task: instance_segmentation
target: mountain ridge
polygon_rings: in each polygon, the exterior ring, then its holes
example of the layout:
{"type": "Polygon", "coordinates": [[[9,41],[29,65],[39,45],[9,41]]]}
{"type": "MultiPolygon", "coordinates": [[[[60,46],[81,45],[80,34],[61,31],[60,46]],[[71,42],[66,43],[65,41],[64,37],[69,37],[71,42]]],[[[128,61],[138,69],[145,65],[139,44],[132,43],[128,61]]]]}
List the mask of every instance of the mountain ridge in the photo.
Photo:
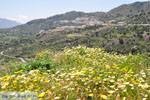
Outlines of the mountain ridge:
{"type": "Polygon", "coordinates": [[[137,15],[141,13],[141,11],[150,11],[147,9],[149,9],[148,5],[150,5],[150,2],[134,2],[136,3],[129,4],[125,4],[115,8],[107,12],[97,12],[87,13],[74,11],[63,13],[65,14],[60,14],[45,18],[38,19],[30,21],[25,24],[11,28],[10,30],[7,30],[7,32],[11,31],[12,34],[22,36],[20,35],[24,36],[24,35],[26,36],[35,34],[41,30],[47,30],[56,28],[59,25],[55,25],[54,22],[60,20],[70,20],[74,19],[78,17],[90,17],[94,16],[96,18],[100,19],[102,21],[106,22],[112,20],[124,19],[131,18],[133,16],[137,15]],[[12,32],[12,30],[17,30],[14,32],[12,32]],[[139,6],[141,7],[138,7],[139,6]]]}
{"type": "Polygon", "coordinates": [[[3,18],[0,18],[0,29],[5,28],[9,28],[17,26],[22,24],[21,23],[11,20],[3,18]]]}

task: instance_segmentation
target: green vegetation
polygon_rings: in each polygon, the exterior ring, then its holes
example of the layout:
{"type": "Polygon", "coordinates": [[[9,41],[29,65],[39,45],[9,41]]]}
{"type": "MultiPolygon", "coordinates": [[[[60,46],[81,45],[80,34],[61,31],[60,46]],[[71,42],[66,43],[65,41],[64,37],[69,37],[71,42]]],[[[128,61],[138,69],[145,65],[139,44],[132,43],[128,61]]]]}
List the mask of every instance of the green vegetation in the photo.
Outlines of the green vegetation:
{"type": "Polygon", "coordinates": [[[115,51],[116,52],[122,54],[126,54],[131,53],[133,54],[150,52],[150,36],[149,38],[150,30],[150,26],[127,26],[123,27],[109,26],[90,26],[92,27],[87,27],[83,29],[67,30],[56,32],[49,32],[39,33],[29,37],[27,37],[16,39],[13,37],[9,37],[13,39],[12,40],[2,41],[0,42],[1,46],[1,51],[5,50],[5,54],[12,56],[27,58],[31,58],[35,56],[36,53],[41,51],[45,49],[50,49],[54,51],[54,52],[61,51],[66,47],[70,48],[74,46],[83,45],[89,47],[97,47],[104,48],[106,51],[111,52],[115,51]]]}
{"type": "Polygon", "coordinates": [[[44,19],[40,19],[31,21],[23,25],[22,25],[8,29],[0,29],[0,51],[5,51],[5,54],[12,56],[19,57],[27,58],[28,59],[33,58],[36,54],[36,53],[45,49],[50,49],[54,51],[62,51],[64,47],[66,47],[70,48],[74,46],[83,45],[89,47],[97,47],[104,48],[105,50],[110,52],[115,51],[119,53],[126,54],[131,53],[135,54],[137,53],[150,52],[150,41],[149,43],[150,37],[150,26],[132,26],[134,25],[129,26],[117,27],[117,22],[118,22],[122,21],[127,23],[128,24],[148,24],[149,22],[149,2],[137,2],[132,4],[126,5],[122,5],[108,12],[102,12],[88,13],[78,12],[74,11],[59,15],[54,16],[44,19]],[[50,31],[58,27],[62,27],[66,25],[71,26],[78,26],[78,24],[75,24],[71,22],[67,23],[54,23],[63,20],[74,20],[77,18],[84,18],[82,17],[94,18],[104,22],[107,24],[109,20],[114,20],[116,21],[112,24],[114,25],[109,24],[105,26],[100,25],[90,26],[86,27],[82,29],[65,29],[61,31],[50,31]]]}
{"type": "Polygon", "coordinates": [[[127,22],[129,23],[138,24],[150,24],[150,19],[149,15],[150,17],[150,12],[149,12],[142,10],[142,12],[138,14],[133,16],[130,18],[129,19],[127,22]]]}
{"type": "Polygon", "coordinates": [[[29,92],[31,91],[38,92],[38,97],[42,100],[52,99],[63,100],[74,100],[78,99],[85,100],[102,100],[107,99],[112,100],[117,99],[121,100],[126,99],[135,100],[150,99],[150,80],[149,82],[150,76],[149,70],[150,62],[149,63],[150,57],[143,54],[133,55],[130,54],[126,55],[122,55],[115,53],[109,53],[99,48],[90,48],[79,46],[71,49],[65,48],[64,52],[55,54],[48,51],[45,51],[37,54],[36,59],[26,64],[16,63],[11,63],[2,68],[4,70],[9,72],[0,78],[0,91],[13,91],[17,92],[24,91],[29,92]]]}
{"type": "Polygon", "coordinates": [[[0,29],[0,78],[0,92],[37,92],[40,100],[111,100],[149,100],[150,98],[150,53],[150,26],[138,25],[136,24],[149,24],[149,7],[148,9],[149,2],[138,2],[128,5],[123,5],[108,12],[100,12],[90,13],[76,12],[74,11],[44,19],[40,19],[31,21],[26,24],[8,29],[0,29]],[[76,19],[77,18],[82,19],[83,17],[94,18],[103,21],[106,25],[92,25],[76,24],[71,22],[67,23],[58,23],[63,20],[67,21],[76,19]],[[118,25],[117,22],[124,22],[128,25],[118,25]],[[20,60],[24,58],[27,62],[22,63],[20,60]],[[113,23],[107,22],[114,19],[113,23]],[[78,25],[79,28],[73,28],[78,25]],[[68,26],[72,26],[72,28],[68,28],[68,26]],[[81,25],[85,26],[84,29],[81,25]]]}

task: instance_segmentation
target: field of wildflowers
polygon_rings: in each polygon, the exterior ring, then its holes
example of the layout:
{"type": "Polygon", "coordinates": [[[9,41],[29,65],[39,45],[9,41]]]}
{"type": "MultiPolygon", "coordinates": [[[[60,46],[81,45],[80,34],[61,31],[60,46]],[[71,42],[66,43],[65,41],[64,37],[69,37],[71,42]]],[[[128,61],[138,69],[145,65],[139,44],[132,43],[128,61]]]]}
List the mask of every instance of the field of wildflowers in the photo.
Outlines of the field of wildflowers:
{"type": "MultiPolygon", "coordinates": [[[[130,55],[120,55],[116,53],[108,53],[103,50],[99,48],[89,48],[80,46],[70,49],[65,48],[64,52],[55,54],[49,53],[48,51],[39,53],[34,61],[27,64],[12,64],[7,67],[8,69],[11,68],[8,73],[0,78],[0,92],[38,92],[38,97],[42,100],[150,100],[150,62],[150,58],[145,55],[139,55],[141,54],[134,55],[128,54],[130,55]]],[[[2,69],[5,70],[7,69],[2,69]]]]}

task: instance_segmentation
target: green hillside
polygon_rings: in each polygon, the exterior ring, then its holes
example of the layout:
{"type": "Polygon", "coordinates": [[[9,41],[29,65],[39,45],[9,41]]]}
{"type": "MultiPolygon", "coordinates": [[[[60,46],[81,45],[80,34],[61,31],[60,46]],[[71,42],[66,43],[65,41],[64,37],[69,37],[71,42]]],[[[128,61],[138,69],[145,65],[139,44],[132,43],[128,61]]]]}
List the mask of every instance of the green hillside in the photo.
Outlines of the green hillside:
{"type": "Polygon", "coordinates": [[[64,47],[69,47],[69,48],[74,46],[83,45],[89,47],[98,47],[103,48],[108,51],[110,52],[115,51],[119,53],[124,54],[132,53],[134,54],[139,53],[150,52],[150,44],[149,40],[150,30],[150,26],[128,26],[124,27],[110,26],[93,26],[91,27],[87,27],[83,29],[69,30],[60,31],[56,32],[48,32],[35,34],[34,36],[23,38],[10,40],[10,42],[1,42],[1,47],[3,47],[2,51],[3,50],[5,49],[5,53],[9,55],[16,56],[25,57],[34,57],[34,56],[37,52],[42,50],[45,49],[50,49],[54,51],[59,51],[63,50],[64,47]],[[78,36],[76,35],[78,32],[78,36]]]}
{"type": "MultiPolygon", "coordinates": [[[[53,22],[60,20],[72,20],[78,17],[94,17],[106,22],[110,20],[121,19],[122,19],[134,16],[134,15],[138,15],[141,11],[145,11],[147,12],[149,11],[149,7],[150,3],[148,2],[135,2],[137,3],[129,4],[122,5],[109,11],[110,12],[98,12],[90,13],[78,12],[74,11],[68,12],[67,13],[54,16],[46,18],[47,19],[39,19],[31,21],[23,25],[15,27],[10,29],[6,29],[6,32],[3,34],[9,33],[15,35],[22,36],[26,36],[34,34],[40,31],[41,30],[45,30],[54,29],[57,25],[53,22]]],[[[0,30],[0,33],[2,33],[4,32],[0,30]]]]}
{"type": "Polygon", "coordinates": [[[137,15],[143,11],[149,12],[149,8],[150,2],[134,2],[136,3],[129,4],[125,4],[115,8],[109,11],[108,14],[110,14],[112,18],[127,18],[132,16],[137,15]]]}
{"type": "Polygon", "coordinates": [[[103,48],[109,52],[114,51],[123,54],[133,53],[133,54],[146,52],[150,52],[150,41],[149,43],[150,37],[150,26],[146,26],[142,25],[143,26],[133,25],[134,24],[149,24],[149,2],[138,2],[130,4],[122,5],[107,12],[98,12],[90,13],[78,12],[74,11],[46,18],[47,19],[39,19],[31,21],[23,25],[8,29],[0,29],[0,51],[5,51],[4,53],[11,56],[16,57],[33,58],[37,52],[46,49],[50,49],[56,52],[61,51],[66,47],[70,48],[74,46],[83,45],[89,47],[98,47],[103,48]],[[104,24],[96,24],[92,25],[86,24],[94,21],[98,22],[102,21],[104,24]],[[123,27],[118,26],[118,22],[123,22],[128,24],[121,26],[123,27]],[[83,24],[84,28],[71,28],[74,27],[82,27],[83,24]],[[114,20],[114,22],[110,23],[111,20],[114,20]],[[120,14],[118,17],[118,13],[120,14]],[[79,23],[82,22],[84,23],[79,23]]]}
{"type": "Polygon", "coordinates": [[[150,11],[148,12],[143,10],[142,12],[129,18],[128,23],[139,24],[150,24],[150,11]]]}

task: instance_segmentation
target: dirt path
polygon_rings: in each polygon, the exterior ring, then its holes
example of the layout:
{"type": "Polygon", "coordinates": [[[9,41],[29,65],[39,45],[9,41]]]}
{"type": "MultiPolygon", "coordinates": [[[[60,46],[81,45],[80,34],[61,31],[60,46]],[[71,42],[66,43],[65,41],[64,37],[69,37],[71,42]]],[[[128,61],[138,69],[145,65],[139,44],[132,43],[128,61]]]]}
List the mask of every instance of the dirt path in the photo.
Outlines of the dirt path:
{"type": "Polygon", "coordinates": [[[21,62],[26,63],[26,61],[22,58],[18,58],[7,55],[4,54],[4,51],[2,51],[1,50],[0,55],[14,59],[19,59],[21,62]]]}

